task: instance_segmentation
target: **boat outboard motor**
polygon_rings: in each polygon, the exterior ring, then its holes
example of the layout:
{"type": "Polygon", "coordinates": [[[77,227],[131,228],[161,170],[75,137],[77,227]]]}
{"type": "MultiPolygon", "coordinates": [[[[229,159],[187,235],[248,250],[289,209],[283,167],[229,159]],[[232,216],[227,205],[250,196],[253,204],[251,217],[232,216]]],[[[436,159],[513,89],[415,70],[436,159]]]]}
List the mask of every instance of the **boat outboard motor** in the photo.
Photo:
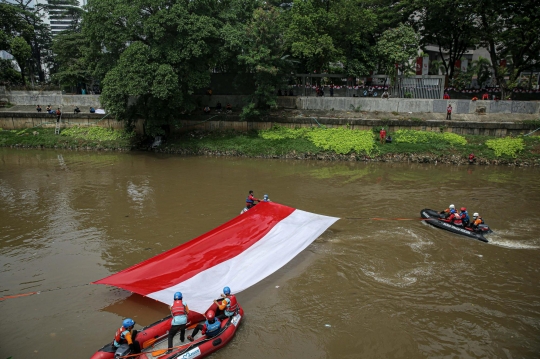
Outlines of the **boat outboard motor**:
{"type": "Polygon", "coordinates": [[[115,353],[114,358],[117,358],[125,356],[131,354],[130,347],[128,344],[121,344],[119,348],[117,349],[115,353]]]}
{"type": "Polygon", "coordinates": [[[491,232],[491,231],[488,225],[483,224],[479,224],[477,228],[478,228],[478,232],[484,233],[488,233],[491,232]]]}

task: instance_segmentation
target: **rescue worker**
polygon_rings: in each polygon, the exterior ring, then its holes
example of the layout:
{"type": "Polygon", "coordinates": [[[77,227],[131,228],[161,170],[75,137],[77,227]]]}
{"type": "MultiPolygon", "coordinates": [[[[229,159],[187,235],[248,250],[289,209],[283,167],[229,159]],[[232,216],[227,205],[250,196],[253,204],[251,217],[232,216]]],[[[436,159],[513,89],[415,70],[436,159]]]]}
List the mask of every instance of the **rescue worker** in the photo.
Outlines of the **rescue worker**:
{"type": "Polygon", "coordinates": [[[176,292],[174,295],[174,302],[170,308],[172,316],[171,327],[168,334],[168,344],[169,352],[173,346],[173,339],[177,332],[180,331],[180,340],[183,344],[184,341],[185,333],[188,317],[189,309],[187,305],[182,302],[183,297],[181,292],[176,292]]]}
{"type": "Polygon", "coordinates": [[[223,292],[220,296],[225,299],[219,303],[215,300],[214,302],[223,313],[217,317],[222,320],[235,315],[238,309],[238,304],[235,296],[231,292],[229,287],[224,287],[223,292]]]}
{"type": "Polygon", "coordinates": [[[207,338],[211,338],[219,334],[221,327],[221,321],[217,318],[215,318],[215,312],[209,309],[206,313],[206,320],[204,325],[198,324],[193,331],[192,334],[187,337],[189,341],[194,341],[194,337],[198,334],[199,330],[202,330],[202,334],[207,336],[207,338]]]}
{"type": "Polygon", "coordinates": [[[254,197],[253,193],[255,193],[251,190],[250,189],[249,194],[246,200],[246,206],[248,209],[252,208],[255,204],[255,200],[257,202],[260,202],[260,200],[254,197]]]}
{"type": "Polygon", "coordinates": [[[271,202],[269,199],[269,197],[266,193],[263,197],[263,202],[271,202]]]}
{"type": "Polygon", "coordinates": [[[478,229],[478,225],[483,224],[484,224],[483,218],[479,216],[479,213],[475,212],[473,215],[473,220],[472,227],[475,231],[476,230],[478,229]]]}
{"type": "Polygon", "coordinates": [[[444,215],[444,218],[448,218],[446,217],[450,216],[452,210],[456,211],[455,210],[455,208],[454,204],[450,204],[449,208],[446,209],[440,212],[440,214],[444,215]]]}
{"type": "Polygon", "coordinates": [[[448,218],[449,222],[456,226],[462,226],[462,220],[460,215],[454,208],[451,212],[450,216],[448,218]]]}
{"type": "Polygon", "coordinates": [[[460,212],[461,218],[463,222],[463,226],[465,227],[469,226],[470,219],[466,208],[465,207],[461,207],[460,212]]]}
{"type": "Polygon", "coordinates": [[[130,348],[132,354],[136,354],[141,352],[139,343],[135,339],[137,334],[137,330],[133,330],[134,324],[135,326],[135,321],[130,318],[126,318],[123,322],[121,327],[116,331],[115,337],[113,342],[113,346],[117,349],[123,344],[128,344],[130,348]]]}

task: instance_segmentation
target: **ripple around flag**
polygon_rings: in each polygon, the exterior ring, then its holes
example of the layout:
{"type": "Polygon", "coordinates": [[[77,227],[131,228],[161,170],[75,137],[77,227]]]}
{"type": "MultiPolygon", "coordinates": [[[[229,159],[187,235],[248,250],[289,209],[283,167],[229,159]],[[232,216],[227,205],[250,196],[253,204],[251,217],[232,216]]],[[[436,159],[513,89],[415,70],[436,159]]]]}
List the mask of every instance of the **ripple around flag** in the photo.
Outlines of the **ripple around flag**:
{"type": "Polygon", "coordinates": [[[94,283],[111,285],[149,297],[170,305],[175,291],[181,291],[191,310],[202,313],[222,291],[223,287],[229,286],[233,293],[239,293],[270,275],[286,264],[309,245],[339,218],[325,216],[307,212],[289,207],[273,202],[261,202],[247,212],[196,238],[172,249],[94,283]]]}

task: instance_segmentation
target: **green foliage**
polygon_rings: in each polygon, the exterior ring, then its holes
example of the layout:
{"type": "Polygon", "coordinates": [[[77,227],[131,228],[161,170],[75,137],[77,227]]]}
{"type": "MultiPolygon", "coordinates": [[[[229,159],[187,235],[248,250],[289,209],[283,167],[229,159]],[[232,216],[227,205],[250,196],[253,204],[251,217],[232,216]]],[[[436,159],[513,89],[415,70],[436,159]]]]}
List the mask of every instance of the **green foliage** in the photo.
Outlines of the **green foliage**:
{"type": "Polygon", "coordinates": [[[379,39],[376,46],[376,52],[385,71],[389,74],[396,75],[395,63],[401,66],[416,57],[418,52],[419,36],[412,27],[400,23],[398,27],[386,30],[379,39]]]}
{"type": "Polygon", "coordinates": [[[347,154],[353,152],[371,154],[375,147],[373,133],[369,131],[352,130],[345,128],[298,128],[292,129],[279,126],[276,126],[269,130],[264,130],[259,132],[259,136],[265,139],[270,140],[292,139],[305,138],[309,140],[316,146],[327,151],[332,151],[339,154],[347,154]]]}
{"type": "Polygon", "coordinates": [[[87,38],[79,31],[64,31],[56,36],[53,42],[52,50],[55,55],[55,60],[57,67],[53,77],[61,86],[75,86],[79,83],[84,83],[90,80],[90,74],[88,62],[89,60],[86,56],[88,53],[89,44],[87,38]]]}
{"type": "Polygon", "coordinates": [[[102,127],[80,127],[76,126],[62,130],[61,135],[75,138],[79,138],[87,140],[104,141],[114,141],[133,138],[135,134],[133,133],[127,133],[125,132],[102,127]]]}
{"type": "Polygon", "coordinates": [[[430,143],[443,142],[455,146],[463,146],[467,144],[467,140],[462,136],[449,132],[440,133],[436,132],[423,131],[407,130],[397,130],[394,135],[394,141],[397,143],[408,143],[412,144],[425,143],[430,143]]]}
{"type": "Polygon", "coordinates": [[[505,137],[506,138],[491,139],[486,141],[486,145],[496,153],[494,154],[498,157],[505,155],[516,158],[518,152],[524,150],[525,146],[523,139],[519,138],[505,137]]]}
{"type": "Polygon", "coordinates": [[[6,83],[17,84],[21,82],[21,74],[17,71],[14,68],[13,64],[11,60],[8,60],[0,59],[0,82],[6,83]]]}

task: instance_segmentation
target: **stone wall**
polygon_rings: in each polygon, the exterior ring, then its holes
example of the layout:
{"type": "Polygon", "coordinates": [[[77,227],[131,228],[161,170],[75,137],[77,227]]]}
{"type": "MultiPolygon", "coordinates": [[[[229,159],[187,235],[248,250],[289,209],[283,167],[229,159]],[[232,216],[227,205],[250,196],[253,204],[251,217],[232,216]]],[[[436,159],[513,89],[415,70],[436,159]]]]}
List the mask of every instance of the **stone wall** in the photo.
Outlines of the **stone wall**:
{"type": "Polygon", "coordinates": [[[492,113],[538,114],[540,110],[540,102],[522,101],[486,101],[452,100],[412,99],[406,99],[398,98],[393,99],[342,97],[292,97],[284,96],[278,98],[278,106],[285,108],[294,108],[302,110],[348,111],[357,110],[369,112],[426,113],[446,113],[447,105],[452,105],[453,110],[453,114],[492,113]]]}
{"type": "MultiPolygon", "coordinates": [[[[37,127],[54,128],[56,125],[56,116],[54,115],[31,113],[9,112],[0,112],[0,127],[4,130],[20,129],[37,127]]],[[[76,126],[96,126],[117,129],[124,129],[124,122],[118,121],[108,116],[97,114],[80,114],[76,115],[72,114],[62,114],[61,128],[64,128],[76,126]]]]}

